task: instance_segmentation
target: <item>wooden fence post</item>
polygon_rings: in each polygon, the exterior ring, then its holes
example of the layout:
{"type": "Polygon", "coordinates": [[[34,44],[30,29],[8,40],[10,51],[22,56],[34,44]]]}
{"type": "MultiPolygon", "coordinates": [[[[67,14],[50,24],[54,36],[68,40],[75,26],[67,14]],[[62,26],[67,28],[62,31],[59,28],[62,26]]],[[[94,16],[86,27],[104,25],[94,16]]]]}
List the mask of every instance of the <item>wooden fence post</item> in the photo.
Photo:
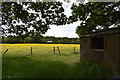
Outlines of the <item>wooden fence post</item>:
{"type": "Polygon", "coordinates": [[[32,46],[31,48],[31,56],[32,54],[32,46]]]}
{"type": "Polygon", "coordinates": [[[75,46],[74,49],[74,53],[76,53],[75,50],[75,46]]]}
{"type": "Polygon", "coordinates": [[[8,50],[7,48],[6,51],[5,50],[4,55],[8,50]]]}
{"type": "Polygon", "coordinates": [[[57,47],[59,54],[60,52],[60,50],[58,46],[57,47]]]}
{"type": "Polygon", "coordinates": [[[55,53],[55,47],[53,47],[54,55],[55,53]]]}

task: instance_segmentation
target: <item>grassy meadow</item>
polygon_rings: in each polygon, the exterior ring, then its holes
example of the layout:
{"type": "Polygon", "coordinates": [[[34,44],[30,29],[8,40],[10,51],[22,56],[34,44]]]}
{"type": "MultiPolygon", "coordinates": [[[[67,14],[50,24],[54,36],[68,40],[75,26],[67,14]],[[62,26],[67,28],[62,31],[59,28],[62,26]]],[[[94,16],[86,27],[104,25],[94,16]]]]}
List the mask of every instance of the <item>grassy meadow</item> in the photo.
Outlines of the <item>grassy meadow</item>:
{"type": "Polygon", "coordinates": [[[99,79],[101,78],[105,78],[109,76],[108,71],[102,66],[87,62],[80,62],[80,45],[76,44],[1,44],[2,46],[2,77],[5,78],[95,78],[99,79]],[[56,49],[56,54],[54,54],[53,47],[57,47],[58,45],[59,48],[61,53],[59,53],[57,48],[56,49]],[[6,49],[8,49],[8,51],[4,54],[3,54],[6,49]],[[30,55],[31,53],[31,46],[32,48],[32,55],[30,55]],[[74,46],[75,48],[75,54],[74,51],[74,46]]]}

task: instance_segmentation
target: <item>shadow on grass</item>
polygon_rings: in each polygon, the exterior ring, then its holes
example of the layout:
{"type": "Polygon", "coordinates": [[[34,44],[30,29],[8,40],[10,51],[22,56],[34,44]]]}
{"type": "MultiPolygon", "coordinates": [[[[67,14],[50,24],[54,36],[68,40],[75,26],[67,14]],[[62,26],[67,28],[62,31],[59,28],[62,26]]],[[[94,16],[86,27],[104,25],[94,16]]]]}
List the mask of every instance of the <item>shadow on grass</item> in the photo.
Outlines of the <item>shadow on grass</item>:
{"type": "Polygon", "coordinates": [[[103,66],[90,63],[86,62],[81,62],[77,63],[73,66],[71,68],[71,66],[60,61],[49,61],[49,58],[48,61],[44,61],[40,60],[39,61],[31,60],[30,56],[15,56],[11,55],[11,56],[6,55],[4,56],[3,57],[3,62],[2,77],[5,78],[104,78],[108,77],[108,75],[109,71],[104,68],[103,66]]]}

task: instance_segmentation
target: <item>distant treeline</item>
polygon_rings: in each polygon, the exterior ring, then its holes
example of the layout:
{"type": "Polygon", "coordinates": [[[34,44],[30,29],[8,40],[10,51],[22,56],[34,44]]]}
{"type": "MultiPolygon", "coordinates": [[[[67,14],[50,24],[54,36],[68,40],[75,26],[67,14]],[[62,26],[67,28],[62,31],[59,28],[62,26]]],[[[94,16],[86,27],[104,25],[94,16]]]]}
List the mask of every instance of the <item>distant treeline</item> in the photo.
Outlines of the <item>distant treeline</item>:
{"type": "Polygon", "coordinates": [[[79,38],[74,38],[60,37],[47,36],[43,37],[25,37],[25,38],[18,36],[8,36],[6,37],[2,37],[2,43],[48,43],[55,44],[53,43],[59,44],[57,43],[66,44],[79,44],[79,38]]]}

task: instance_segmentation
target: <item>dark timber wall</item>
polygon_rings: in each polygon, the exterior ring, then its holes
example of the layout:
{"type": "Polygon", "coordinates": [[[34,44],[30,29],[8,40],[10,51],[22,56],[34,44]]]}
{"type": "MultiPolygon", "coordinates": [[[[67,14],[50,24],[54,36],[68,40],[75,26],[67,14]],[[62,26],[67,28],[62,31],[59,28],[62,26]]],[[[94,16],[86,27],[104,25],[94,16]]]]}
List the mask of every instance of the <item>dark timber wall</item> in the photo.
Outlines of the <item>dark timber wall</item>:
{"type": "MultiPolygon", "coordinates": [[[[107,31],[98,32],[86,35],[82,35],[80,38],[81,48],[81,55],[80,57],[81,61],[88,61],[97,63],[102,64],[103,64],[110,69],[115,72],[120,72],[120,28],[116,29],[112,29],[107,31]],[[91,39],[94,38],[98,38],[96,37],[100,38],[98,37],[103,37],[104,41],[103,39],[104,43],[104,49],[93,49],[90,47],[94,45],[92,44],[91,39]]],[[[99,45],[99,42],[98,43],[99,45]]]]}

